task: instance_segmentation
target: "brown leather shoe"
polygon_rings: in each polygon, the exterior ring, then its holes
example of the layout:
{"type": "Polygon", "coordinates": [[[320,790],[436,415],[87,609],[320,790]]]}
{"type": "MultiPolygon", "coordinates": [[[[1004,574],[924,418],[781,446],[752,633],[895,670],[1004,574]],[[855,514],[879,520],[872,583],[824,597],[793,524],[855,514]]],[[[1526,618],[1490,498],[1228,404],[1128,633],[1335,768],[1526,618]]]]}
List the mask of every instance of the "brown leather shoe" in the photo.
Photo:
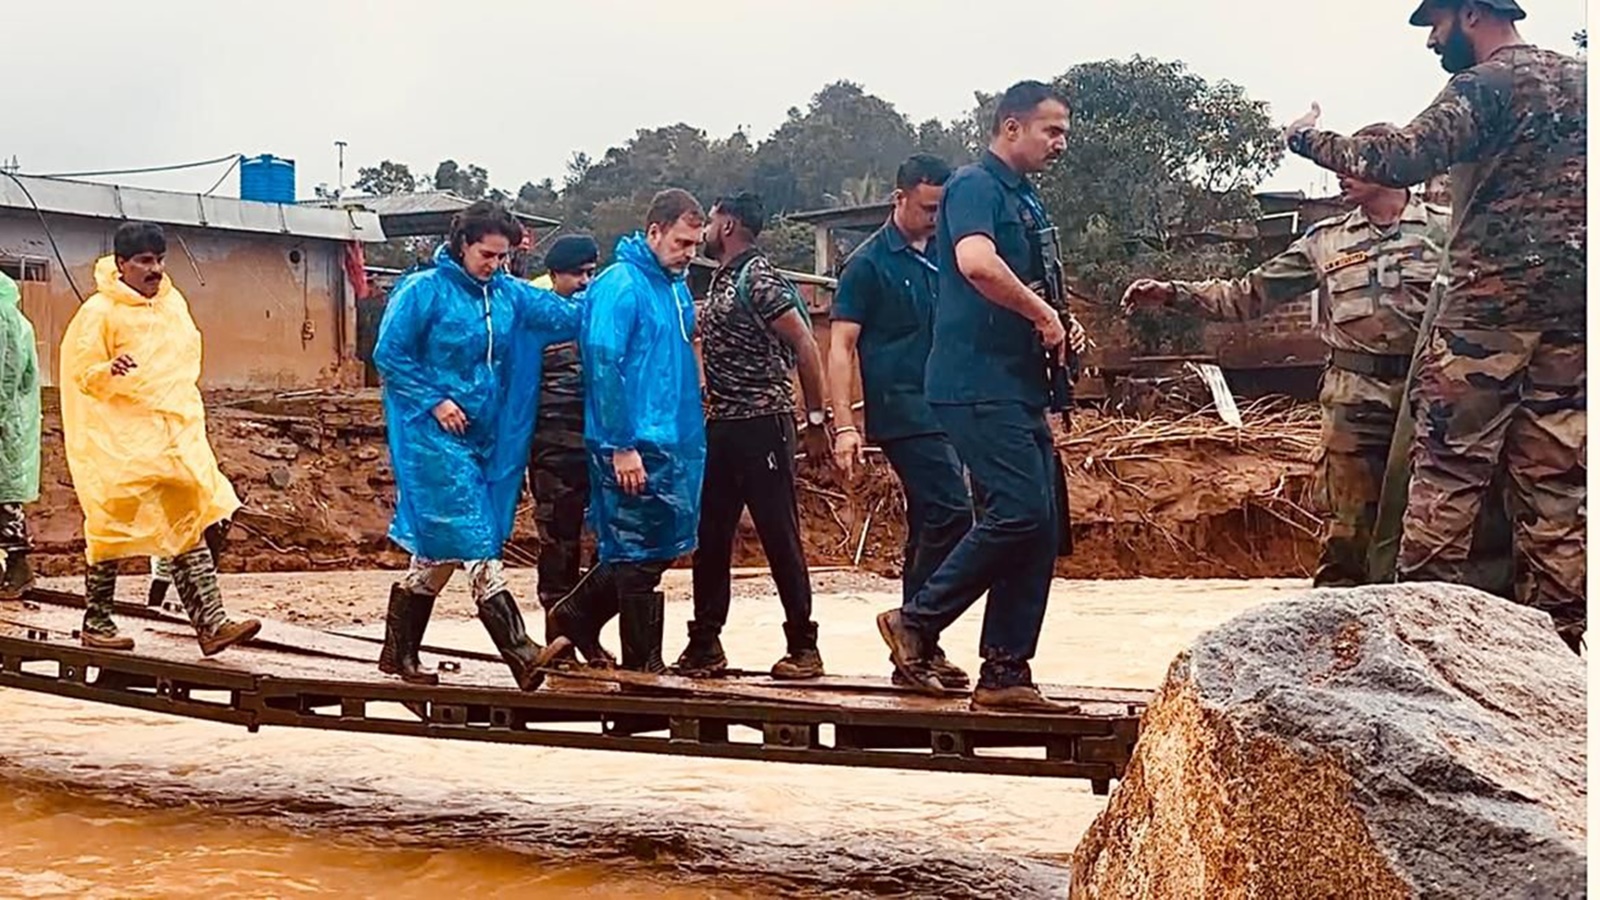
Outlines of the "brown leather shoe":
{"type": "Polygon", "coordinates": [[[973,690],[970,705],[973,710],[1056,713],[1060,714],[1081,713],[1081,705],[1060,703],[1045,698],[1036,686],[1029,684],[1014,685],[1000,688],[986,687],[981,684],[973,690]]]}
{"type": "Polygon", "coordinates": [[[94,649],[128,651],[134,649],[135,643],[133,638],[117,634],[105,635],[84,631],[80,633],[81,644],[87,648],[94,649]]]}
{"type": "Polygon", "coordinates": [[[216,655],[234,645],[255,637],[261,629],[261,621],[254,619],[247,619],[239,622],[227,621],[210,635],[201,635],[198,639],[204,657],[210,657],[216,655]]]}

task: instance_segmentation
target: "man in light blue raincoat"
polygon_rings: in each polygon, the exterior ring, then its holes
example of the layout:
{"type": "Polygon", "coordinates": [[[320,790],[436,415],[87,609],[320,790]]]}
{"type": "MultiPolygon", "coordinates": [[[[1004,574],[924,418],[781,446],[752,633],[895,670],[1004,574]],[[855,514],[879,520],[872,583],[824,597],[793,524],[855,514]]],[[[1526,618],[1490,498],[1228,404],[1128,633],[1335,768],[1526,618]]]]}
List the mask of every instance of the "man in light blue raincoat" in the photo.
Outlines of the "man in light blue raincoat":
{"type": "Polygon", "coordinates": [[[596,535],[600,564],[551,610],[547,619],[554,650],[566,639],[592,663],[611,661],[597,639],[602,626],[619,612],[623,668],[651,672],[662,672],[663,596],[657,589],[662,575],[676,558],[695,549],[705,457],[705,433],[697,364],[692,343],[695,325],[693,301],[684,276],[701,240],[705,217],[700,204],[687,192],[673,188],[655,195],[643,231],[619,240],[612,264],[588,287],[586,322],[580,344],[585,376],[586,438],[591,478],[590,523],[596,535]]]}
{"type": "Polygon", "coordinates": [[[437,683],[437,673],[421,668],[419,647],[437,595],[459,567],[466,567],[479,616],[522,690],[534,690],[542,681],[546,649],[530,638],[503,575],[500,555],[512,528],[532,439],[544,346],[576,337],[582,318],[579,305],[506,274],[501,267],[523,232],[509,211],[483,200],[458,214],[448,243],[437,251],[433,267],[404,276],[389,299],[373,355],[382,379],[389,448],[396,481],[395,512],[389,536],[413,556],[409,574],[392,588],[379,669],[413,683],[437,683]]]}

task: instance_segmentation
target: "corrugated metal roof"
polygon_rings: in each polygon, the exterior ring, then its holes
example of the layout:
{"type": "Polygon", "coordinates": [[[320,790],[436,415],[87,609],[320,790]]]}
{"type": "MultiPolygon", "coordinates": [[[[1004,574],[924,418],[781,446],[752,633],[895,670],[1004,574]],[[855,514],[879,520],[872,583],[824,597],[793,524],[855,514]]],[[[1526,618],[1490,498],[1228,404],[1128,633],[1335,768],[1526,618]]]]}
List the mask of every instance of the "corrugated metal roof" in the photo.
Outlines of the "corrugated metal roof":
{"type": "MultiPolygon", "coordinates": [[[[367,195],[346,197],[339,201],[340,205],[347,207],[357,206],[384,217],[442,213],[452,214],[466,208],[472,201],[447,189],[383,195],[367,195]]],[[[559,226],[561,221],[513,210],[513,214],[521,221],[538,226],[559,226]]]]}
{"type": "Polygon", "coordinates": [[[255,202],[238,199],[61,179],[19,175],[0,178],[0,208],[38,210],[48,213],[110,219],[150,221],[155,223],[335,240],[382,241],[386,239],[377,215],[371,212],[255,202]]]}
{"type": "Polygon", "coordinates": [[[837,221],[882,219],[893,207],[891,200],[852,206],[828,208],[791,213],[786,216],[790,220],[804,223],[821,224],[831,224],[837,221]]]}

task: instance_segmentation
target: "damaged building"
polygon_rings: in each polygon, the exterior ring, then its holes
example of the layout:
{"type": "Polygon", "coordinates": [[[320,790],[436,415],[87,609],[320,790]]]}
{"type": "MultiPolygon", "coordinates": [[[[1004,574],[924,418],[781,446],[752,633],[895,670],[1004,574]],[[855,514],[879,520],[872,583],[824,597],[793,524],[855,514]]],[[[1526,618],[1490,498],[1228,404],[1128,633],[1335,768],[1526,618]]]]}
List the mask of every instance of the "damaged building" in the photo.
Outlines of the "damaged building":
{"type": "Polygon", "coordinates": [[[208,389],[287,389],[360,385],[362,367],[356,355],[356,301],[365,288],[362,246],[385,238],[378,215],[367,211],[336,210],[60,179],[16,175],[0,178],[0,267],[21,285],[23,311],[33,323],[44,384],[55,385],[59,340],[80,303],[95,291],[93,271],[97,259],[111,252],[113,234],[122,223],[136,219],[162,224],[168,239],[167,268],[206,340],[201,384],[208,389]]]}

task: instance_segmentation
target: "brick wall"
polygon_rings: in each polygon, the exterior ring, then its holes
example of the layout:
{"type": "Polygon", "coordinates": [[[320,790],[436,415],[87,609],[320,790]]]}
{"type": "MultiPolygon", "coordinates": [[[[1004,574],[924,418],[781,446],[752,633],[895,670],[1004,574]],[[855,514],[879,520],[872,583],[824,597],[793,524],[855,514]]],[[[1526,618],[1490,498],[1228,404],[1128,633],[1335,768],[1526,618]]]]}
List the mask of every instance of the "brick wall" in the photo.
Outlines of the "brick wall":
{"type": "Polygon", "coordinates": [[[1302,299],[1285,304],[1263,318],[1258,327],[1260,331],[1276,335],[1296,335],[1312,331],[1311,307],[1313,295],[1308,295],[1302,299]]]}

